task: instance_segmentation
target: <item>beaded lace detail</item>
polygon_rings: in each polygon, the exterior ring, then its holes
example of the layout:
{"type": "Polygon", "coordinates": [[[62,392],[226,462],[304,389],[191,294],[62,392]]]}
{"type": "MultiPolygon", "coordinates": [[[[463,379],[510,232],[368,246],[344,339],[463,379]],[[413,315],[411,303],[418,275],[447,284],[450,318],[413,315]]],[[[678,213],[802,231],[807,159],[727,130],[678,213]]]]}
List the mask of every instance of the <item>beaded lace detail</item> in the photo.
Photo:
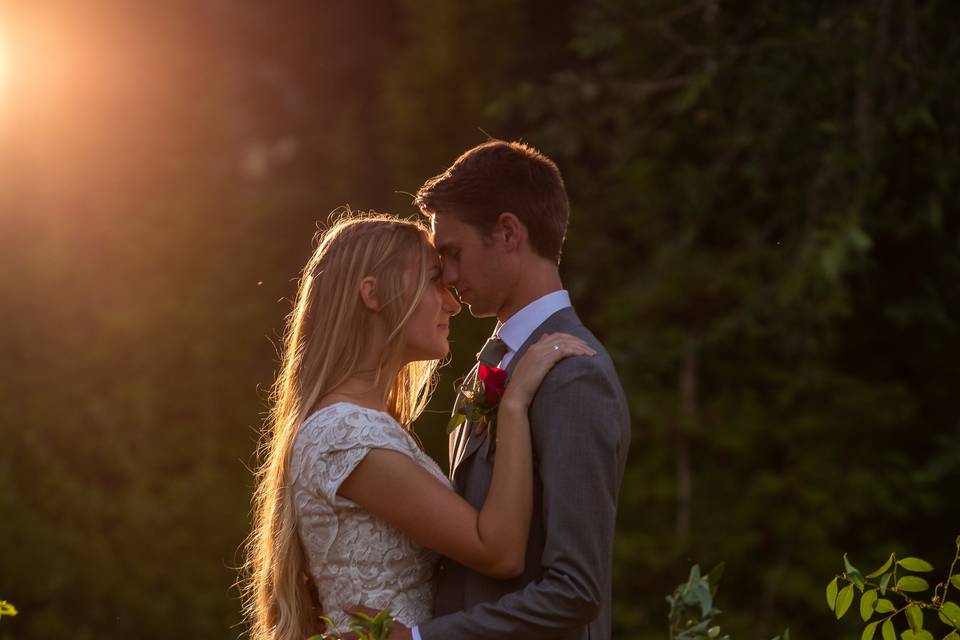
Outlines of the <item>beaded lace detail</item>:
{"type": "Polygon", "coordinates": [[[299,531],[311,573],[318,588],[324,612],[344,630],[352,619],[342,612],[344,608],[360,603],[378,610],[389,608],[397,620],[409,627],[431,618],[435,593],[435,572],[439,557],[433,552],[419,545],[392,525],[368,512],[347,498],[337,495],[339,487],[372,448],[394,450],[412,458],[449,488],[450,483],[436,463],[418,447],[414,440],[389,414],[360,406],[341,402],[323,408],[307,418],[296,437],[291,458],[292,487],[299,523],[299,531]]]}

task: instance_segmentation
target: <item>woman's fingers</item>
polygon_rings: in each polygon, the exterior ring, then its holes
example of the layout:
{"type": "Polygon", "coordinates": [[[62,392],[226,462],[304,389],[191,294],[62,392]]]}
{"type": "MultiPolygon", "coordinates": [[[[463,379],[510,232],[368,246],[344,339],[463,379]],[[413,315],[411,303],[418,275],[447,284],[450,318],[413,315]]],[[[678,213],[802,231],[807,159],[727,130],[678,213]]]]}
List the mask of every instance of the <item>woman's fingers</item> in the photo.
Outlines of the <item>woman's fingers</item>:
{"type": "Polygon", "coordinates": [[[552,351],[552,355],[559,359],[563,357],[574,355],[596,355],[596,351],[591,348],[586,342],[579,338],[568,334],[558,333],[546,334],[534,345],[541,349],[546,350],[548,354],[552,351]]]}

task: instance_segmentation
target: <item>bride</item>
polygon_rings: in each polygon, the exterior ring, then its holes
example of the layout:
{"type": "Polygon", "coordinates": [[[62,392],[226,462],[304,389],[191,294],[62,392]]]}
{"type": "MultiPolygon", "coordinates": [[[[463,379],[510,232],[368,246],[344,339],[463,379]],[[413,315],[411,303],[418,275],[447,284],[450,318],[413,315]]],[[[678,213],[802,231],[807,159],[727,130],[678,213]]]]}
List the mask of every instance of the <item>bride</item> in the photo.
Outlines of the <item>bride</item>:
{"type": "Polygon", "coordinates": [[[273,404],[264,433],[255,495],[253,528],[247,544],[245,606],[252,640],[303,640],[319,630],[312,589],[316,590],[323,609],[339,627],[350,621],[344,610],[358,604],[390,610],[397,621],[410,628],[432,616],[434,577],[440,554],[491,577],[508,578],[522,574],[532,505],[532,457],[527,409],[546,372],[562,357],[594,354],[580,339],[563,334],[548,334],[518,362],[497,410],[497,455],[489,493],[479,512],[456,493],[438,466],[417,444],[411,426],[426,405],[439,361],[448,354],[449,321],[461,308],[443,282],[440,261],[423,224],[378,213],[343,217],[325,232],[304,269],[284,337],[282,367],[273,388],[273,404]]]}

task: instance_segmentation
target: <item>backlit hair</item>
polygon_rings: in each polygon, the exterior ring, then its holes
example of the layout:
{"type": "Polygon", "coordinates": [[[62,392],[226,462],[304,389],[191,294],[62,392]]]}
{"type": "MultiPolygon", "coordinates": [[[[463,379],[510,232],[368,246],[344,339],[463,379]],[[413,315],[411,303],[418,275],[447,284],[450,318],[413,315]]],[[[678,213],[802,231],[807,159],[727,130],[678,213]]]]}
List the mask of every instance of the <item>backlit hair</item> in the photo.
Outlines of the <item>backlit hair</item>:
{"type": "MultiPolygon", "coordinates": [[[[436,260],[427,229],[421,223],[381,214],[350,214],[342,217],[319,236],[317,247],[303,270],[293,307],[285,325],[281,369],[271,391],[271,409],[262,432],[253,506],[253,527],[246,544],[244,609],[250,628],[250,640],[304,640],[315,632],[317,622],[307,578],[309,571],[299,536],[289,468],[292,447],[301,425],[323,398],[357,372],[377,315],[390,330],[375,376],[378,382],[385,367],[400,358],[404,327],[430,283],[429,272],[436,260]],[[366,276],[374,276],[381,307],[377,314],[371,313],[360,298],[359,283],[366,276]]],[[[407,430],[424,408],[433,385],[438,360],[408,362],[391,383],[386,401],[389,413],[407,430]]]]}
{"type": "Polygon", "coordinates": [[[512,212],[526,226],[530,245],[538,255],[559,263],[570,213],[569,202],[562,177],[555,163],[541,152],[526,144],[492,139],[465,152],[444,172],[426,181],[415,196],[415,203],[427,216],[446,215],[475,227],[483,236],[488,236],[501,213],[512,212]]]}

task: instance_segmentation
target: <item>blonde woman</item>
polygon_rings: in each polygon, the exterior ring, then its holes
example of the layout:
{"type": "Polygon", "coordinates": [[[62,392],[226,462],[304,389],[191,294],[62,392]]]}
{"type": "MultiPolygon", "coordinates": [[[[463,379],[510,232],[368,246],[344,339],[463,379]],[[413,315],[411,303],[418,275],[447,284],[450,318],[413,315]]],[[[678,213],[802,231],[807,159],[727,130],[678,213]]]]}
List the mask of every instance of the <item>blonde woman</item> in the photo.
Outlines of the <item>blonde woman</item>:
{"type": "Polygon", "coordinates": [[[424,408],[438,361],[448,354],[449,321],[461,308],[441,279],[441,264],[424,225],[378,213],[345,217],[325,231],[303,272],[285,334],[282,367],[273,390],[273,406],[266,428],[254,502],[254,526],[248,545],[246,605],[253,640],[303,640],[319,629],[311,589],[315,584],[324,611],[343,627],[350,619],[344,610],[361,603],[376,609],[390,608],[398,621],[409,628],[431,617],[439,554],[492,577],[509,578],[522,573],[532,506],[532,462],[527,408],[545,373],[562,357],[595,354],[582,340],[563,334],[549,334],[518,363],[499,406],[497,420],[497,455],[489,493],[479,512],[453,491],[447,478],[412,438],[411,424],[424,408]]]}

